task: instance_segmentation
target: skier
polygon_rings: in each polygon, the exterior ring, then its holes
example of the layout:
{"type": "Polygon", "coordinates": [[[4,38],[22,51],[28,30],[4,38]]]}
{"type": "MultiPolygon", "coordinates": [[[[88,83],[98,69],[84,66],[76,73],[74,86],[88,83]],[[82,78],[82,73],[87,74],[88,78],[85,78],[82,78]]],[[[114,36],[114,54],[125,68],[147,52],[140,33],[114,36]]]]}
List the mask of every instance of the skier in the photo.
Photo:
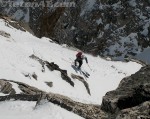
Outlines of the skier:
{"type": "Polygon", "coordinates": [[[76,67],[77,65],[77,61],[79,64],[78,69],[80,69],[83,63],[83,60],[84,58],[87,64],[88,62],[86,55],[85,57],[82,52],[78,52],[76,55],[75,64],[76,67]]]}

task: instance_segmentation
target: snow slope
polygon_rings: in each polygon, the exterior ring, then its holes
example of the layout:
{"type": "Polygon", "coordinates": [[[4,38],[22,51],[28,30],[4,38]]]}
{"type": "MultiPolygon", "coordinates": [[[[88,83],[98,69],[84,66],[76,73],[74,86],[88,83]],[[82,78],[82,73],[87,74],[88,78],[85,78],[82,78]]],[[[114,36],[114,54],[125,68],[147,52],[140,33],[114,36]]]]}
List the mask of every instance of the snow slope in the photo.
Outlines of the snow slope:
{"type": "MultiPolygon", "coordinates": [[[[94,57],[85,53],[88,59],[90,68],[88,66],[85,61],[81,69],[87,71],[91,76],[86,80],[89,85],[91,93],[91,97],[87,92],[85,86],[80,81],[73,79],[72,80],[76,86],[73,87],[63,80],[60,75],[60,72],[56,71],[51,72],[46,68],[46,72],[42,72],[42,66],[36,61],[28,57],[33,54],[39,57],[44,60],[55,63],[59,65],[61,69],[67,70],[69,76],[73,73],[84,77],[80,72],[76,72],[71,66],[71,64],[75,58],[77,51],[72,50],[66,47],[50,42],[52,40],[45,38],[39,39],[29,33],[18,30],[12,27],[8,27],[6,22],[2,19],[0,19],[0,31],[4,31],[10,34],[10,38],[7,38],[1,35],[0,36],[0,48],[1,46],[0,55],[0,79],[4,79],[17,81],[22,82],[40,89],[47,92],[51,92],[67,96],[76,101],[85,103],[90,104],[101,104],[102,98],[106,92],[116,89],[121,79],[134,73],[138,71],[141,67],[141,65],[134,62],[129,62],[127,63],[123,62],[119,62],[107,61],[99,57],[94,57]],[[35,72],[38,76],[37,80],[30,78],[24,76],[24,74],[32,74],[35,72]],[[48,87],[45,82],[53,81],[53,87],[48,87]]],[[[9,103],[12,104],[12,102],[1,102],[0,107],[6,104],[7,105],[4,109],[6,112],[9,111],[9,103]]],[[[32,109],[33,105],[33,102],[25,104],[25,105],[29,105],[28,110],[25,109],[25,113],[32,109]]],[[[12,112],[12,115],[19,112],[24,113],[24,111],[20,111],[17,106],[16,111],[12,112]]],[[[30,114],[37,119],[35,113],[31,111],[30,114]]],[[[25,106],[20,102],[14,102],[21,106],[25,106]]],[[[14,86],[16,90],[20,91],[17,86],[14,86]]],[[[53,119],[59,119],[59,117],[53,117],[53,119]]],[[[50,106],[53,110],[53,105],[52,107],[50,103],[50,106]]],[[[45,110],[47,106],[41,110],[45,110]]],[[[16,115],[15,119],[18,117],[16,115]]],[[[3,118],[8,118],[4,116],[3,118]]]]}
{"type": "Polygon", "coordinates": [[[3,119],[84,119],[82,118],[59,107],[51,103],[45,102],[40,106],[36,108],[35,107],[35,102],[21,101],[10,101],[6,102],[0,102],[0,118],[3,119]],[[7,111],[7,115],[6,113],[7,111]]]}

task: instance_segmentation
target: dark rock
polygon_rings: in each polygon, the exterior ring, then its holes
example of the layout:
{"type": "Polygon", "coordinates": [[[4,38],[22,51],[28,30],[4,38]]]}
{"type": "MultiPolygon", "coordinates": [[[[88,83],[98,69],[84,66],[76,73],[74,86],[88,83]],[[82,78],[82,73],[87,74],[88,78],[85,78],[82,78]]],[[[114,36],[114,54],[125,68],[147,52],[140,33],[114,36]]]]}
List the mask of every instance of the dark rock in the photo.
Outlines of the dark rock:
{"type": "Polygon", "coordinates": [[[32,75],[32,76],[36,81],[38,76],[35,74],[35,71],[32,75]]]}
{"type": "Polygon", "coordinates": [[[63,79],[67,82],[72,86],[74,87],[74,83],[71,79],[67,74],[67,71],[64,72],[63,70],[61,73],[62,80],[63,79]]]}
{"type": "Polygon", "coordinates": [[[42,72],[45,72],[45,66],[44,68],[45,62],[46,61],[44,61],[38,57],[33,54],[30,56],[29,57],[37,61],[41,64],[42,68],[42,72]]]}
{"type": "Polygon", "coordinates": [[[144,66],[146,67],[142,67],[141,70],[134,74],[129,77],[124,78],[120,83],[118,88],[116,90],[108,92],[103,98],[102,105],[102,107],[101,108],[107,112],[113,113],[117,113],[119,111],[127,108],[131,108],[135,106],[137,106],[145,102],[150,100],[150,79],[149,81],[150,75],[150,66],[144,66]]]}
{"type": "Polygon", "coordinates": [[[4,96],[0,96],[0,101],[14,100],[31,101],[37,101],[36,105],[35,106],[35,110],[38,105],[42,105],[43,100],[46,100],[63,108],[74,113],[87,119],[109,119],[106,117],[108,117],[106,113],[105,113],[101,110],[99,105],[85,104],[78,102],[76,102],[69,98],[68,97],[57,94],[49,93],[44,92],[36,88],[20,82],[11,81],[3,79],[3,81],[11,82],[16,83],[18,84],[20,89],[25,93],[23,94],[17,94],[4,96]]]}
{"type": "Polygon", "coordinates": [[[0,31],[0,35],[1,35],[7,38],[10,38],[11,35],[10,34],[5,32],[6,31],[0,31]]]}
{"type": "Polygon", "coordinates": [[[76,74],[71,74],[71,76],[73,79],[77,79],[83,83],[89,95],[91,95],[89,86],[87,82],[85,81],[83,77],[75,75],[76,74]]]}
{"type": "Polygon", "coordinates": [[[99,105],[95,105],[85,104],[78,102],[76,102],[72,100],[71,99],[61,95],[49,93],[48,95],[47,93],[47,100],[53,103],[54,104],[56,104],[69,111],[73,112],[78,115],[87,119],[108,119],[108,117],[106,113],[105,113],[101,110],[99,105]]]}
{"type": "Polygon", "coordinates": [[[9,26],[10,25],[15,28],[22,31],[27,31],[17,22],[9,22],[9,26]]]}
{"type": "Polygon", "coordinates": [[[117,115],[116,119],[150,119],[150,101],[146,101],[148,102],[145,102],[140,105],[135,107],[129,108],[123,110],[117,115]]]}
{"type": "Polygon", "coordinates": [[[53,63],[55,62],[50,63],[46,61],[47,62],[45,62],[47,67],[52,71],[57,70],[61,72],[61,75],[62,79],[69,83],[71,86],[74,86],[74,83],[68,75],[67,72],[67,70],[64,70],[60,69],[58,65],[56,64],[53,63]]]}
{"type": "Polygon", "coordinates": [[[53,82],[45,82],[49,87],[53,87],[53,82]]]}
{"type": "Polygon", "coordinates": [[[20,90],[24,93],[22,94],[35,95],[41,93],[42,91],[36,88],[23,83],[15,82],[19,84],[19,86],[20,90]]]}
{"type": "Polygon", "coordinates": [[[67,71],[67,70],[60,69],[58,65],[53,62],[49,63],[48,61],[45,61],[34,55],[32,55],[30,56],[29,57],[36,60],[41,64],[43,69],[42,68],[42,72],[45,71],[45,67],[43,66],[47,66],[47,67],[50,71],[54,71],[55,70],[60,71],[62,79],[69,83],[71,86],[74,86],[74,82],[70,80],[72,79],[68,76],[67,71]]]}
{"type": "Polygon", "coordinates": [[[16,100],[29,101],[37,101],[40,96],[41,95],[33,95],[19,94],[14,94],[14,95],[0,96],[0,101],[2,101],[13,100],[11,99],[16,100]]]}
{"type": "MultiPolygon", "coordinates": [[[[109,56],[116,59],[128,55],[132,56],[136,54],[144,48],[150,47],[150,42],[149,38],[150,34],[150,27],[147,27],[148,33],[143,33],[145,26],[149,25],[150,11],[149,7],[150,1],[148,0],[143,1],[141,0],[135,0],[135,4],[131,4],[128,0],[95,0],[92,8],[88,9],[88,0],[68,0],[68,2],[75,2],[75,7],[65,7],[67,8],[61,7],[58,8],[54,7],[49,7],[51,8],[46,7],[34,8],[30,7],[29,10],[25,7],[13,7],[9,8],[9,6],[5,7],[1,7],[0,10],[1,16],[7,15],[15,18],[19,21],[25,22],[33,31],[36,36],[41,37],[45,36],[50,38],[54,40],[55,42],[63,44],[67,44],[70,46],[74,46],[86,52],[96,55],[109,56]],[[15,14],[19,10],[23,12],[22,17],[18,19],[15,14]],[[113,54],[111,52],[111,47],[115,46],[118,45],[113,54]],[[26,21],[27,14],[29,14],[29,21],[26,21]],[[134,37],[132,37],[133,32],[138,34],[134,37]],[[122,38],[128,39],[130,40],[125,40],[122,44],[122,38]],[[122,47],[124,51],[120,51],[120,47],[122,47]],[[128,45],[123,46],[127,43],[128,45]],[[136,45],[135,40],[137,43],[136,45]]],[[[18,29],[22,29],[22,25],[12,22],[10,24],[18,29]]],[[[60,0],[52,1],[53,4],[57,2],[63,2],[60,0]]],[[[40,2],[40,0],[36,0],[36,2],[40,2]]],[[[45,7],[48,4],[44,3],[45,7]]],[[[27,0],[24,0],[25,3],[27,0]]]]}
{"type": "Polygon", "coordinates": [[[10,94],[11,95],[16,93],[14,89],[12,88],[12,84],[7,81],[6,81],[2,79],[0,79],[0,92],[6,94],[10,94]]]}
{"type": "Polygon", "coordinates": [[[28,73],[21,73],[26,77],[27,77],[31,79],[31,75],[28,73]]]}
{"type": "Polygon", "coordinates": [[[59,71],[60,69],[58,65],[54,64],[54,62],[50,63],[47,61],[45,62],[47,67],[52,71],[57,70],[59,71]]]}

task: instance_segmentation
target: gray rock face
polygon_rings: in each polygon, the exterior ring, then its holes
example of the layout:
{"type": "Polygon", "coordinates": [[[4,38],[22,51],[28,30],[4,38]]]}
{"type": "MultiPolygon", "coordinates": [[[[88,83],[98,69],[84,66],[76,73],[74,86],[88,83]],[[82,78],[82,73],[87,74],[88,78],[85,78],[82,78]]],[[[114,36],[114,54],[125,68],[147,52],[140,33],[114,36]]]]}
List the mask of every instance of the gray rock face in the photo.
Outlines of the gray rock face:
{"type": "MultiPolygon", "coordinates": [[[[131,75],[130,77],[124,78],[121,82],[119,86],[116,90],[108,92],[103,98],[102,106],[101,108],[107,112],[109,112],[113,114],[117,113],[121,110],[122,110],[121,113],[123,115],[126,115],[127,118],[130,114],[130,118],[127,119],[135,119],[131,117],[132,113],[131,115],[132,111],[134,116],[136,119],[141,116],[142,117],[144,113],[145,115],[143,116],[150,116],[149,111],[142,111],[139,109],[145,108],[145,109],[150,107],[144,106],[146,104],[150,104],[148,103],[150,102],[146,103],[145,102],[150,100],[150,66],[146,66],[146,67],[141,68],[141,70],[135,74],[131,75]],[[128,112],[125,114],[123,113],[126,112],[128,112]],[[137,112],[134,111],[137,110],[137,112]],[[129,111],[132,110],[131,112],[129,111]],[[140,112],[142,113],[137,113],[140,112]],[[124,112],[124,108],[125,110],[124,112]],[[132,109],[129,109],[130,108],[132,109]]],[[[124,119],[125,117],[124,118],[122,117],[121,119],[123,118],[124,119]]],[[[119,119],[119,116],[118,117],[119,119]]]]}
{"type": "MultiPolygon", "coordinates": [[[[72,0],[77,6],[68,8],[44,7],[30,8],[25,7],[19,8],[20,7],[13,8],[7,9],[9,8],[0,8],[1,13],[11,16],[15,19],[27,22],[33,31],[36,36],[40,37],[45,36],[51,38],[59,43],[65,43],[69,45],[74,46],[85,51],[95,55],[99,54],[104,56],[108,56],[119,59],[123,59],[125,57],[136,55],[137,52],[142,52],[144,48],[147,48],[150,44],[149,40],[150,34],[150,22],[149,24],[150,16],[150,4],[149,0],[142,1],[142,0],[93,0],[72,0]],[[18,15],[19,10],[22,12],[21,16],[18,15]]],[[[53,3],[61,1],[62,0],[53,0],[53,3]]],[[[34,1],[38,2],[41,0],[36,0],[34,1]]]]}
{"type": "Polygon", "coordinates": [[[49,63],[48,61],[45,61],[34,55],[33,55],[29,56],[29,57],[38,61],[42,66],[42,72],[45,71],[45,70],[44,66],[48,66],[46,67],[51,71],[52,71],[56,70],[60,72],[61,74],[62,79],[69,83],[70,85],[74,87],[74,83],[68,75],[67,72],[67,70],[62,70],[64,69],[59,68],[59,66],[53,62],[49,63]]]}
{"type": "Polygon", "coordinates": [[[73,79],[77,79],[83,83],[89,95],[91,95],[89,85],[88,84],[83,77],[73,74],[71,74],[71,76],[73,79]]]}
{"type": "Polygon", "coordinates": [[[117,115],[116,119],[150,119],[150,101],[146,101],[148,102],[145,102],[138,106],[132,108],[128,108],[123,110],[117,115]]]}
{"type": "Polygon", "coordinates": [[[0,81],[0,92],[6,94],[10,94],[11,95],[16,93],[14,89],[12,88],[12,84],[7,81],[1,80],[0,81]]]}
{"type": "Polygon", "coordinates": [[[55,62],[50,63],[46,61],[45,63],[49,70],[50,68],[51,71],[55,71],[54,70],[60,71],[62,79],[69,83],[70,85],[74,87],[74,83],[68,75],[67,72],[67,70],[64,70],[60,69],[58,65],[54,63],[55,62]]]}
{"type": "Polygon", "coordinates": [[[74,113],[87,119],[107,119],[107,114],[105,113],[101,110],[99,105],[85,104],[78,102],[76,102],[69,98],[65,96],[57,94],[49,93],[44,92],[36,88],[20,82],[11,81],[7,80],[3,79],[5,80],[0,79],[5,82],[12,82],[18,84],[20,89],[22,92],[21,94],[17,94],[4,96],[0,96],[0,101],[5,101],[13,99],[17,100],[28,101],[37,101],[36,105],[35,106],[35,110],[38,105],[42,105],[41,104],[40,102],[43,100],[46,100],[63,108],[74,113]]]}

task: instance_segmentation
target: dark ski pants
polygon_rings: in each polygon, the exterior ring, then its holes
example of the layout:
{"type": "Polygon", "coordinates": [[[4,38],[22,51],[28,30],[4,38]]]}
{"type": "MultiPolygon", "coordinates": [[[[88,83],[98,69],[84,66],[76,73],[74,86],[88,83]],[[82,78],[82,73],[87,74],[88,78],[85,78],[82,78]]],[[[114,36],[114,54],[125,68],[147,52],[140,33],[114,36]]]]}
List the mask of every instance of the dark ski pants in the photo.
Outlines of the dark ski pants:
{"type": "Polygon", "coordinates": [[[75,66],[77,66],[77,61],[79,64],[78,69],[80,69],[83,63],[82,60],[76,59],[75,62],[75,66]]]}

